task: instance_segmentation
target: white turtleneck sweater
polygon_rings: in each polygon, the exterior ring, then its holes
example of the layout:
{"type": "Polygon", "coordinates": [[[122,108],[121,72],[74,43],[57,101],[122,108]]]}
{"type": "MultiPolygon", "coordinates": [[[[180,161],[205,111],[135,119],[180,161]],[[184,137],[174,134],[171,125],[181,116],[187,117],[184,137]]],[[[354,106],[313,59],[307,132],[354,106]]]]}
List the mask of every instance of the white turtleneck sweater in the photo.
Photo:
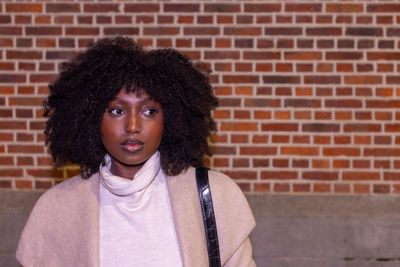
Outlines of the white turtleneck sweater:
{"type": "Polygon", "coordinates": [[[160,158],[158,150],[136,174],[132,180],[112,175],[110,171],[111,161],[110,155],[106,155],[106,165],[100,167],[100,267],[143,266],[149,267],[156,266],[169,266],[173,267],[182,266],[181,258],[170,205],[165,175],[160,166],[160,158]]]}

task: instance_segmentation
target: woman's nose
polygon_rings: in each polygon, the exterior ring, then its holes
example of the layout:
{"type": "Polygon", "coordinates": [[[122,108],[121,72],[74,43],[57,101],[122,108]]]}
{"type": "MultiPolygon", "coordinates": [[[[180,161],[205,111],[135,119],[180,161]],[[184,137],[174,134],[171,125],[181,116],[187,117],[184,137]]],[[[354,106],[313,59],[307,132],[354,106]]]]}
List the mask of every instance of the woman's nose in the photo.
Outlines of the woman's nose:
{"type": "Polygon", "coordinates": [[[128,132],[132,132],[132,133],[136,132],[140,132],[141,128],[141,123],[140,116],[136,114],[129,114],[127,117],[126,127],[126,131],[128,132]]]}

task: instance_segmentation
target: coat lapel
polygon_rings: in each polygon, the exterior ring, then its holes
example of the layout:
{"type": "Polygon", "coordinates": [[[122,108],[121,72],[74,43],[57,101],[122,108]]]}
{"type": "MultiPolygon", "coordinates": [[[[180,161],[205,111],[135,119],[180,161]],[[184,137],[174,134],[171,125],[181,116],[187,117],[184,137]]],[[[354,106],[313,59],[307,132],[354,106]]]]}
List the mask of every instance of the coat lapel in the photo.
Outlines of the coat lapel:
{"type": "Polygon", "coordinates": [[[208,261],[206,244],[199,200],[197,193],[197,186],[195,180],[195,168],[190,168],[177,176],[167,176],[167,183],[169,196],[177,237],[178,239],[183,266],[208,266],[208,261]]]}

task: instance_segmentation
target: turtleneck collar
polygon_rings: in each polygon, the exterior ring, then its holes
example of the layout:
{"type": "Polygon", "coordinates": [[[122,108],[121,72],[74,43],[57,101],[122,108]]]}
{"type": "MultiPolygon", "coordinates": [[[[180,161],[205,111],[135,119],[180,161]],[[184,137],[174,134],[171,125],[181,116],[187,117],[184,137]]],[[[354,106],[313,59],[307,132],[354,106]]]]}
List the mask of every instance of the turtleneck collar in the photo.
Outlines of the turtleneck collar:
{"type": "Polygon", "coordinates": [[[111,163],[111,157],[107,154],[105,158],[106,165],[101,164],[99,170],[100,176],[100,180],[103,186],[113,194],[123,196],[130,195],[143,190],[148,187],[157,175],[160,170],[160,156],[157,150],[145,163],[139,171],[137,172],[132,180],[113,175],[110,171],[111,163]]]}

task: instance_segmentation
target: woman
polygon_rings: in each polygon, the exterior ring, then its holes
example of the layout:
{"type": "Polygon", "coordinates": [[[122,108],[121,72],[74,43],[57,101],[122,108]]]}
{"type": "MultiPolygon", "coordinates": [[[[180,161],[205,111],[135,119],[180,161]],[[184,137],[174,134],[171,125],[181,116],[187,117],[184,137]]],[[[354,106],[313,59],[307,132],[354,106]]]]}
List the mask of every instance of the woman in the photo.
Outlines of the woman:
{"type": "MultiPolygon", "coordinates": [[[[208,266],[208,256],[195,176],[195,167],[202,167],[204,155],[210,155],[208,140],[216,125],[210,113],[218,104],[207,78],[186,57],[171,49],[145,51],[129,38],[118,37],[111,39],[102,39],[71,61],[55,81],[49,85],[50,94],[45,104],[45,114],[48,118],[45,133],[54,162],[57,167],[70,162],[80,164],[80,174],[57,185],[44,193],[35,206],[21,236],[17,252],[17,258],[23,266],[208,266]]],[[[254,266],[249,235],[256,224],[245,198],[235,183],[222,173],[209,170],[209,180],[214,206],[222,266],[254,266]]]]}

